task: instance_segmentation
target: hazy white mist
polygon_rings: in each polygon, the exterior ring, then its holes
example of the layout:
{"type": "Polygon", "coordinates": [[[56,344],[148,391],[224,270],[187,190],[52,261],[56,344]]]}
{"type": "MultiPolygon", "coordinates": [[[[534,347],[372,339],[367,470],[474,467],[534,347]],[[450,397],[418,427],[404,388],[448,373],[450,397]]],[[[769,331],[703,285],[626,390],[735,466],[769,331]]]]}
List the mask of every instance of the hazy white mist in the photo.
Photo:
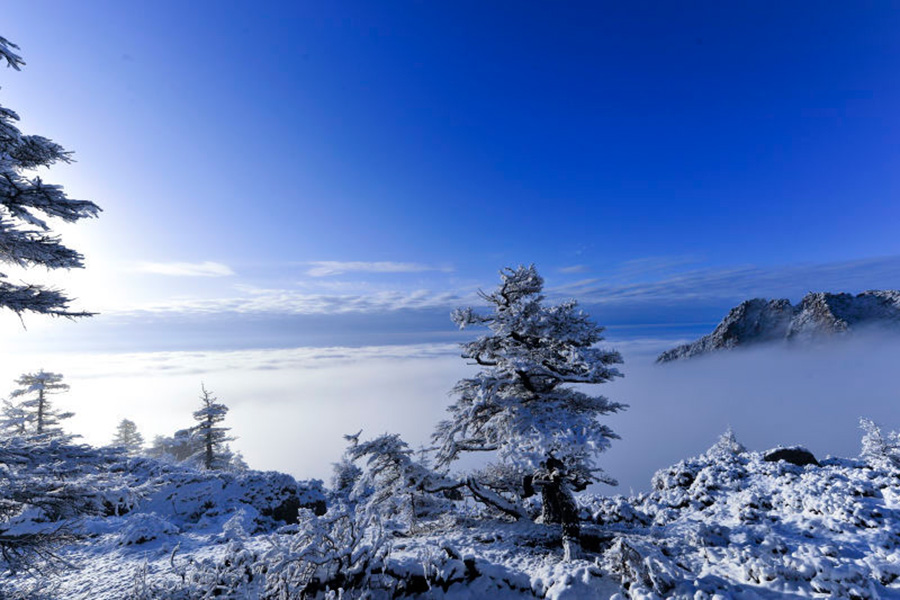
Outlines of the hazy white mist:
{"type": "MultiPolygon", "coordinates": [[[[7,394],[17,374],[42,368],[63,373],[73,389],[57,399],[60,406],[76,412],[69,427],[93,444],[108,443],[120,418],[134,419],[147,439],[191,425],[201,381],[232,409],[227,422],[240,438],[234,445],[254,468],[287,471],[301,478],[330,478],[331,463],[339,458],[345,443],[341,435],[364,429],[364,437],[397,431],[415,447],[424,443],[449,402],[448,393],[458,379],[476,371],[459,357],[455,344],[351,348],[308,348],[222,352],[185,352],[91,355],[21,355],[0,366],[0,394],[7,394]]],[[[610,493],[647,490],[653,471],[706,450],[729,425],[748,448],[760,450],[780,445],[804,444],[820,458],[828,455],[855,456],[859,449],[858,417],[866,415],[889,429],[900,428],[900,387],[895,376],[900,340],[870,334],[815,348],[766,347],[662,365],[652,363],[657,353],[675,342],[654,340],[609,343],[625,353],[625,378],[593,389],[630,406],[628,411],[607,417],[607,422],[622,436],[600,460],[607,472],[620,480],[620,489],[600,488],[610,493]]]]}

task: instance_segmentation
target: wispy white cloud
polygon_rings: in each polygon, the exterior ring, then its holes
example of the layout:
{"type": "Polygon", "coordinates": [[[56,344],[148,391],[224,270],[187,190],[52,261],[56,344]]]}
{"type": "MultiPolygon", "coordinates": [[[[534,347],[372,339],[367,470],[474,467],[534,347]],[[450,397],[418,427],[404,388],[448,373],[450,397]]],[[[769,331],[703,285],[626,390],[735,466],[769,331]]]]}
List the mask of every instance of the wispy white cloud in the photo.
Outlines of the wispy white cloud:
{"type": "MultiPolygon", "coordinates": [[[[645,269],[638,269],[642,274],[623,281],[615,277],[593,277],[554,286],[551,278],[546,293],[552,298],[573,297],[583,303],[625,307],[636,306],[657,306],[654,313],[663,314],[667,307],[711,301],[715,304],[735,302],[754,297],[786,297],[795,301],[809,291],[858,292],[867,289],[900,288],[900,256],[853,261],[773,267],[742,266],[729,268],[667,271],[647,280],[645,269]]],[[[230,295],[215,297],[182,297],[115,310],[105,310],[105,314],[200,314],[211,315],[225,313],[275,315],[329,315],[386,313],[399,310],[450,309],[465,305],[480,305],[476,285],[436,289],[381,285],[376,286],[357,284],[333,287],[302,285],[259,287],[244,284],[232,287],[230,295]]],[[[386,272],[404,272],[396,265],[392,271],[387,267],[366,267],[386,272]]],[[[408,264],[405,273],[414,270],[408,264]]],[[[480,287],[489,289],[489,281],[480,287]]],[[[362,263],[370,266],[382,263],[362,263]]]]}
{"type": "Polygon", "coordinates": [[[462,300],[459,294],[448,292],[438,292],[427,290],[384,290],[366,294],[326,294],[304,293],[288,289],[277,289],[249,288],[243,286],[242,295],[228,298],[194,298],[174,299],[170,301],[144,304],[119,311],[107,311],[116,314],[164,313],[173,314],[214,314],[221,313],[306,315],[386,312],[406,309],[455,308],[462,300]]]}
{"type": "Polygon", "coordinates": [[[893,256],[829,263],[790,265],[764,268],[750,265],[719,269],[697,269],[679,272],[667,272],[650,281],[620,283],[594,278],[559,286],[549,290],[552,294],[574,296],[582,301],[608,304],[632,302],[661,303],[666,304],[704,300],[740,300],[756,297],[785,297],[796,301],[809,291],[844,292],[857,292],[869,289],[900,289],[900,256],[893,256]]]}
{"type": "Polygon", "coordinates": [[[678,255],[674,256],[651,256],[627,260],[616,266],[612,274],[616,281],[625,281],[641,279],[658,279],[679,271],[683,271],[690,266],[696,267],[703,262],[699,257],[687,255],[678,255]]]}
{"type": "Polygon", "coordinates": [[[587,271],[588,267],[582,264],[578,264],[574,265],[559,268],[559,272],[565,274],[572,274],[583,273],[587,271]]]}
{"type": "Polygon", "coordinates": [[[231,276],[235,274],[233,270],[227,265],[221,263],[209,261],[196,263],[182,262],[143,262],[138,264],[135,268],[136,271],[146,273],[169,276],[184,277],[222,277],[231,276]]]}
{"type": "Polygon", "coordinates": [[[433,271],[442,271],[447,272],[453,270],[447,267],[438,267],[417,263],[384,261],[378,262],[350,261],[311,261],[307,263],[312,266],[305,274],[314,277],[322,277],[338,275],[351,272],[376,273],[409,273],[433,271]]]}

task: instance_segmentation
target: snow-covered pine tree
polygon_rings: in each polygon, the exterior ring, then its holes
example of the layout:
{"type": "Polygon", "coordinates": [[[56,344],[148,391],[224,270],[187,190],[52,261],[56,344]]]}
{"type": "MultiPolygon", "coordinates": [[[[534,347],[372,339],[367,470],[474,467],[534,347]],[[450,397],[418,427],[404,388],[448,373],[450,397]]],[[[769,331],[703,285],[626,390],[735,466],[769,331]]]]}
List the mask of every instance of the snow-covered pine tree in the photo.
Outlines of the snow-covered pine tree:
{"type": "MultiPolygon", "coordinates": [[[[13,111],[0,105],[0,261],[20,267],[42,266],[48,269],[67,269],[83,267],[83,255],[61,244],[59,237],[51,234],[45,217],[54,217],[69,223],[98,215],[100,208],[93,202],[68,198],[60,185],[45,184],[40,177],[28,175],[38,167],[48,167],[58,162],[71,163],[71,154],[53,141],[38,135],[24,135],[14,124],[20,117],[13,111]]],[[[10,284],[5,274],[0,273],[0,307],[9,309],[20,315],[27,311],[55,316],[78,317],[88,316],[93,313],[69,310],[70,298],[61,291],[34,284],[10,284]]],[[[0,61],[5,60],[8,67],[18,70],[25,62],[13,51],[19,47],[0,36],[0,61]]]]}
{"type": "Polygon", "coordinates": [[[2,407],[0,410],[0,434],[3,437],[17,437],[26,435],[26,428],[28,421],[28,412],[18,404],[13,402],[8,399],[4,399],[2,407]]]}
{"type": "Polygon", "coordinates": [[[144,445],[144,439],[138,430],[136,424],[132,421],[128,419],[123,419],[118,425],[111,445],[123,448],[129,455],[136,455],[141,453],[144,445]]]}
{"type": "Polygon", "coordinates": [[[192,431],[202,445],[201,454],[202,465],[206,469],[223,469],[228,467],[231,457],[230,451],[227,447],[227,442],[236,439],[227,433],[231,428],[220,426],[228,411],[228,407],[219,402],[215,396],[201,384],[201,408],[193,413],[194,419],[199,423],[193,427],[192,431]]]}
{"type": "Polygon", "coordinates": [[[23,433],[45,439],[57,439],[69,438],[59,425],[62,420],[73,417],[75,413],[67,412],[60,412],[53,407],[50,396],[70,390],[69,385],[62,383],[63,375],[40,370],[36,373],[23,374],[15,382],[20,386],[10,394],[10,399],[23,398],[17,406],[24,412],[25,423],[23,433]]]}
{"type": "Polygon", "coordinates": [[[437,465],[446,468],[466,452],[493,452],[504,465],[518,472],[522,483],[519,494],[526,497],[531,482],[544,483],[545,513],[549,492],[564,500],[570,487],[578,492],[594,481],[616,483],[597,466],[595,457],[619,436],[597,418],[624,409],[625,405],[575,389],[566,384],[600,384],[622,375],[613,365],[623,362],[619,352],[594,347],[602,338],[602,330],[571,300],[545,307],[542,279],[533,266],[501,270],[501,284],[493,294],[479,293],[493,310],[484,316],[471,308],[457,309],[451,316],[460,328],[477,325],[489,327],[490,333],[462,345],[462,356],[483,368],[476,376],[460,380],[454,389],[458,399],[448,409],[450,418],[439,423],[432,437],[438,446],[437,465]]]}

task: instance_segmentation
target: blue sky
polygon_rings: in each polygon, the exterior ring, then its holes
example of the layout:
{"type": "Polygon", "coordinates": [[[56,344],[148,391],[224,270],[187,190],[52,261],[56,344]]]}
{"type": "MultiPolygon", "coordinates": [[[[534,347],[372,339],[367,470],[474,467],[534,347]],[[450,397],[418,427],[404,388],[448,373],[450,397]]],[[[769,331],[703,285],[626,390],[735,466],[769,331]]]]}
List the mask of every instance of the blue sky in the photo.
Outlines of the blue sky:
{"type": "Polygon", "coordinates": [[[10,315],[3,316],[5,355],[27,353],[37,361],[47,353],[223,352],[249,349],[447,343],[465,339],[446,317],[452,307],[477,302],[476,290],[494,287],[500,267],[536,262],[552,298],[574,296],[608,329],[610,342],[693,337],[710,329],[733,304],[752,296],[800,298],[805,292],[900,288],[900,169],[900,12],[889,3],[692,2],[688,3],[375,2],[371,3],[35,1],[4,6],[4,36],[20,45],[26,68],[0,71],[0,103],[20,113],[23,131],[49,136],[75,152],[76,164],[54,168],[43,177],[104,208],[99,220],[59,228],[67,242],[87,255],[84,272],[22,275],[28,280],[46,278],[70,290],[99,317],[76,323],[26,318],[27,331],[10,315]]]}
{"type": "Polygon", "coordinates": [[[797,297],[810,290],[855,290],[900,286],[900,243],[896,234],[900,119],[900,13],[887,3],[810,5],[801,3],[582,3],[335,3],[325,6],[270,2],[36,2],[5,8],[6,36],[19,44],[28,64],[23,73],[2,72],[2,101],[22,113],[24,129],[51,136],[76,152],[78,163],[51,173],[76,196],[92,198],[106,210],[99,221],[74,227],[66,238],[87,254],[88,272],[64,279],[89,306],[108,316],[147,305],[183,308],[202,300],[327,296],[331,312],[378,313],[386,336],[394,326],[392,309],[451,306],[494,282],[502,266],[535,262],[551,286],[585,293],[639,285],[625,306],[607,313],[610,324],[716,321],[727,307],[751,294],[797,297]],[[687,277],[694,285],[661,301],[639,286],[661,287],[687,277]],[[716,281],[714,298],[697,303],[708,277],[716,281]]]}

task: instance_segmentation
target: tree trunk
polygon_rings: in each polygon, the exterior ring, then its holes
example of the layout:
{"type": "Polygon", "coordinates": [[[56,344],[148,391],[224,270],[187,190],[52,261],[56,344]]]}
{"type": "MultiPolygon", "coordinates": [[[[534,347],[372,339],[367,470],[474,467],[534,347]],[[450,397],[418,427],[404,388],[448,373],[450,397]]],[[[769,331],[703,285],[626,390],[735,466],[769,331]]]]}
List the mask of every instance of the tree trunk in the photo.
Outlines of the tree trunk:
{"type": "Polygon", "coordinates": [[[542,499],[542,521],[547,524],[562,524],[562,542],[567,562],[580,556],[580,525],[577,506],[565,476],[558,469],[552,469],[542,477],[535,478],[535,482],[540,484],[542,499]]]}
{"type": "Polygon", "coordinates": [[[37,419],[37,434],[39,435],[43,433],[44,423],[44,410],[45,404],[44,389],[39,389],[39,401],[37,419]]]}

